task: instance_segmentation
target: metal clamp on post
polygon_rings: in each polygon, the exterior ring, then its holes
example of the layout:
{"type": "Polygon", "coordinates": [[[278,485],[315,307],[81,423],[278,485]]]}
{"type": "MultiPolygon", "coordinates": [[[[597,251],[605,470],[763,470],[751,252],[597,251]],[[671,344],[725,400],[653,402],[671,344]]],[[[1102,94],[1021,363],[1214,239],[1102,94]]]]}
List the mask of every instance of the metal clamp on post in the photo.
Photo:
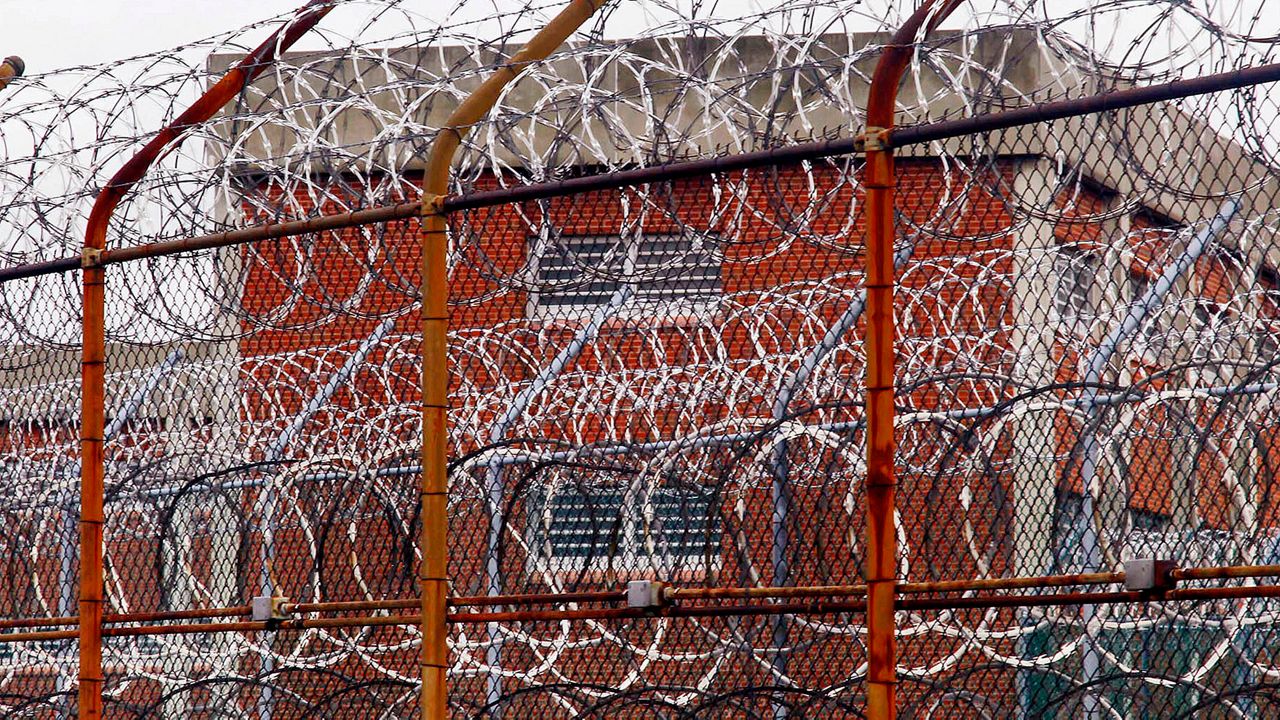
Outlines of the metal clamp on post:
{"type": "Polygon", "coordinates": [[[80,268],[93,268],[100,267],[102,258],[103,250],[97,248],[87,247],[82,247],[80,268]]]}
{"type": "Polygon", "coordinates": [[[670,600],[669,585],[665,582],[650,580],[633,580],[628,582],[626,599],[628,608],[638,608],[650,610],[654,610],[668,605],[670,600]]]}
{"type": "Polygon", "coordinates": [[[281,596],[254,596],[251,602],[251,617],[254,622],[266,622],[269,628],[274,628],[284,621],[292,618],[291,614],[287,611],[285,606],[289,602],[289,598],[281,596]]]}
{"type": "Polygon", "coordinates": [[[443,215],[443,209],[446,198],[444,195],[423,195],[421,214],[423,217],[439,215],[443,215]]]}
{"type": "Polygon", "coordinates": [[[856,152],[868,152],[883,151],[889,149],[890,145],[888,139],[889,129],[877,126],[868,126],[863,133],[857,136],[854,141],[854,148],[856,152]]]}
{"type": "Polygon", "coordinates": [[[1175,588],[1176,584],[1173,573],[1177,566],[1174,561],[1149,558],[1125,560],[1124,565],[1126,590],[1159,595],[1175,588]]]}

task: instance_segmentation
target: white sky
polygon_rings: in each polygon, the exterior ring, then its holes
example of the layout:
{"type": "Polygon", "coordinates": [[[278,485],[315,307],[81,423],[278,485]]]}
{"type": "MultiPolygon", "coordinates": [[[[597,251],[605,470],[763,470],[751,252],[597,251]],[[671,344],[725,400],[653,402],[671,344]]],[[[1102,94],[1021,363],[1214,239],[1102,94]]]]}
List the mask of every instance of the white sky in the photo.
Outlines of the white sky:
{"type": "MultiPolygon", "coordinates": [[[[26,60],[29,73],[40,73],[75,65],[93,64],[154,52],[228,31],[295,10],[305,0],[0,0],[0,56],[18,54],[26,60]]],[[[1257,35],[1280,31],[1280,13],[1272,9],[1264,12],[1265,0],[1191,0],[1185,7],[1194,13],[1208,15],[1216,22],[1239,29],[1252,28],[1257,35]]],[[[1069,32],[1094,35],[1091,45],[1100,49],[1110,45],[1111,54],[1124,55],[1126,42],[1104,39],[1125,25],[1142,32],[1155,9],[1138,2],[1121,4],[1089,24],[1068,23],[1069,32]]],[[[748,13],[759,6],[778,4],[776,0],[701,0],[714,7],[716,16],[732,15],[736,5],[748,13]]],[[[410,0],[402,7],[430,18],[433,12],[452,13],[453,0],[410,0]]],[[[645,0],[628,0],[611,21],[612,31],[627,36],[628,14],[644,12],[645,0]]],[[[1038,12],[1060,15],[1099,0],[1039,0],[1049,4],[1038,12]]],[[[518,0],[472,0],[463,6],[478,12],[480,18],[518,0]]],[[[985,7],[1019,5],[1005,0],[970,0],[948,25],[955,25],[960,16],[985,7]]],[[[917,0],[872,0],[861,7],[888,6],[905,13],[917,0]]],[[[344,25],[337,10],[322,26],[338,30],[344,25]]],[[[369,6],[356,2],[341,11],[364,14],[369,6]]],[[[1183,38],[1167,37],[1164,44],[1179,47],[1183,38]]],[[[667,0],[683,5],[695,0],[667,0]]],[[[244,40],[255,42],[261,38],[254,36],[244,40]]]]}
{"type": "Polygon", "coordinates": [[[0,56],[19,55],[26,61],[29,73],[45,72],[74,65],[93,64],[167,49],[291,11],[302,4],[302,0],[0,0],[0,56]]]}

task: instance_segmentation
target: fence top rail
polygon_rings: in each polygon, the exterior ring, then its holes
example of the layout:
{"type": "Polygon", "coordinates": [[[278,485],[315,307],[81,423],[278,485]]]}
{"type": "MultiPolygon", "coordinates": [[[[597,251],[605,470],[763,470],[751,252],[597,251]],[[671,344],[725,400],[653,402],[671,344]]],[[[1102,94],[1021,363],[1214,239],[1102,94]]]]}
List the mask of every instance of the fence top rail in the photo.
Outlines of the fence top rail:
{"type": "Polygon", "coordinates": [[[1272,63],[1215,74],[1154,85],[1117,90],[1076,98],[1036,104],[1004,111],[897,128],[889,132],[888,144],[897,147],[992,131],[1163,102],[1268,83],[1280,80],[1280,63],[1272,63]]]}
{"type": "MultiPolygon", "coordinates": [[[[882,145],[895,148],[1161,102],[1280,81],[1280,63],[1272,63],[1202,77],[1039,104],[993,113],[882,130],[875,139],[882,145]]],[[[444,200],[442,209],[448,213],[691,178],[818,160],[864,152],[868,137],[864,134],[854,137],[833,138],[732,155],[684,161],[451,196],[444,200]]],[[[278,223],[270,223],[217,233],[104,251],[92,259],[94,265],[103,266],[143,259],[218,248],[290,236],[415,218],[422,214],[420,203],[410,202],[278,223]]],[[[85,265],[82,256],[65,257],[0,269],[0,283],[72,271],[85,265]]]]}

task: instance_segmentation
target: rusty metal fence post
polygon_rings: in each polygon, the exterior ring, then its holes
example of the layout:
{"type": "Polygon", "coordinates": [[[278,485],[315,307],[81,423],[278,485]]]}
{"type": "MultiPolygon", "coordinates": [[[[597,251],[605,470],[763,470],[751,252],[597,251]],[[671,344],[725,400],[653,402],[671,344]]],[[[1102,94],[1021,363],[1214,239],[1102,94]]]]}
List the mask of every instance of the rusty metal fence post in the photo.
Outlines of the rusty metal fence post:
{"type": "Polygon", "coordinates": [[[491,110],[501,92],[527,66],[546,58],[603,5],[605,0],[574,0],[457,107],[435,138],[423,182],[422,291],[423,436],[421,502],[422,525],[420,540],[422,557],[420,574],[422,623],[421,674],[421,711],[423,719],[442,720],[448,713],[446,676],[448,667],[447,630],[448,563],[447,542],[447,462],[448,432],[447,417],[449,374],[447,355],[448,308],[447,222],[442,202],[448,194],[453,159],[468,130],[491,110]]]}
{"type": "Polygon", "coordinates": [[[296,13],[291,21],[271,35],[129,159],[97,195],[89,217],[81,259],[83,291],[83,329],[81,375],[81,484],[79,630],[79,659],[78,716],[83,719],[101,718],[103,709],[102,629],[104,596],[103,559],[104,555],[105,395],[105,269],[100,260],[106,248],[109,222],[119,204],[156,161],[174,149],[192,127],[208,120],[333,8],[331,0],[311,0],[296,13]]]}
{"type": "Polygon", "coordinates": [[[102,714],[102,688],[104,680],[102,665],[102,607],[104,600],[103,559],[104,526],[105,344],[105,269],[93,261],[105,242],[106,226],[111,214],[109,210],[91,216],[83,257],[83,335],[81,373],[81,477],[80,530],[79,637],[78,712],[82,720],[101,718],[102,714]]]}
{"type": "Polygon", "coordinates": [[[894,121],[898,89],[918,37],[933,30],[960,4],[960,0],[926,0],[893,36],[876,65],[869,92],[866,129],[863,138],[866,160],[864,182],[866,197],[866,270],[867,324],[865,377],[867,426],[866,527],[867,639],[867,717],[871,720],[891,720],[896,715],[896,644],[895,601],[897,577],[897,545],[895,515],[895,467],[894,388],[895,384],[894,253],[894,202],[895,177],[892,147],[886,142],[894,121]]]}

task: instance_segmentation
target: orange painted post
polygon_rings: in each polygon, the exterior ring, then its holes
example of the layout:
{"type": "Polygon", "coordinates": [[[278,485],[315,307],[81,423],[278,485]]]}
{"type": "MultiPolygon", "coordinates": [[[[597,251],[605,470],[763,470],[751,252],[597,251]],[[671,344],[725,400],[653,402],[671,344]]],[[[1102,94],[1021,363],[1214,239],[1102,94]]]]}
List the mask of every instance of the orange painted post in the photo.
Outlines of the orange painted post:
{"type": "Polygon", "coordinates": [[[81,376],[81,486],[79,628],[79,661],[78,716],[81,720],[102,718],[102,639],[104,510],[105,352],[105,271],[100,262],[106,246],[108,224],[115,210],[136,182],[142,178],[153,163],[173,149],[188,129],[209,119],[240,92],[283,52],[333,8],[329,0],[311,0],[285,25],[268,38],[130,158],[97,195],[88,221],[81,261],[83,289],[83,330],[81,376]]]}
{"type": "Polygon", "coordinates": [[[918,35],[933,29],[958,6],[960,0],[926,0],[895,34],[878,61],[869,91],[866,130],[863,137],[865,154],[864,180],[866,211],[866,271],[867,323],[865,376],[867,424],[866,530],[867,640],[867,719],[890,720],[896,716],[896,637],[895,604],[897,576],[897,543],[895,521],[895,465],[894,394],[895,365],[894,274],[894,189],[896,181],[892,148],[887,141],[894,122],[898,89],[918,35]]]}
{"type": "MultiPolygon", "coordinates": [[[[423,427],[421,505],[422,525],[420,539],[422,557],[419,575],[422,633],[420,657],[421,687],[420,710],[423,718],[446,718],[448,714],[447,688],[448,653],[446,624],[448,585],[447,523],[447,407],[448,385],[447,346],[447,229],[444,215],[439,210],[440,195],[424,194],[423,257],[422,261],[423,295],[422,321],[423,325],[423,427]]],[[[447,188],[449,165],[445,165],[445,183],[447,188]]]]}
{"type": "MultiPolygon", "coordinates": [[[[95,250],[89,237],[86,241],[83,277],[83,334],[81,376],[82,387],[81,430],[80,578],[79,591],[79,661],[78,712],[81,719],[96,719],[102,717],[102,606],[104,598],[103,564],[104,484],[104,430],[105,426],[104,373],[105,358],[104,269],[92,264],[95,250]]],[[[100,225],[105,238],[105,216],[100,223],[90,223],[90,231],[100,225]]]]}
{"type": "Polygon", "coordinates": [[[447,630],[448,585],[447,526],[447,417],[449,370],[447,363],[448,290],[447,279],[447,224],[442,202],[448,193],[453,157],[471,126],[483,119],[497,100],[502,89],[526,67],[549,56],[603,4],[605,0],[574,0],[567,6],[457,108],[435,138],[423,183],[422,276],[422,348],[423,428],[421,506],[423,521],[420,538],[422,557],[419,578],[421,591],[422,641],[420,664],[422,680],[420,703],[422,718],[442,720],[448,715],[446,675],[448,667],[447,630]]]}

